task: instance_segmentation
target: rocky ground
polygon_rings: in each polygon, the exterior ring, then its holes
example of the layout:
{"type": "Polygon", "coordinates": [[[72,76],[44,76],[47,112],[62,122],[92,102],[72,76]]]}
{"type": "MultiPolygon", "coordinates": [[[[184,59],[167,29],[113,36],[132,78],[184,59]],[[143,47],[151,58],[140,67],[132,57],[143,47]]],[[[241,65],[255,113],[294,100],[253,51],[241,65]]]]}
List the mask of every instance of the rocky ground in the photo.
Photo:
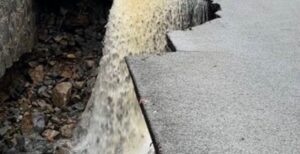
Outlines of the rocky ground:
{"type": "Polygon", "coordinates": [[[54,144],[61,139],[68,139],[72,137],[73,130],[88,101],[93,86],[97,75],[97,68],[101,55],[102,46],[101,42],[105,31],[104,26],[107,21],[103,18],[97,20],[91,15],[89,7],[83,3],[79,3],[75,6],[70,8],[61,8],[55,12],[45,12],[40,14],[38,20],[39,25],[38,32],[38,40],[33,52],[25,55],[0,79],[0,153],[53,153],[54,144]]]}

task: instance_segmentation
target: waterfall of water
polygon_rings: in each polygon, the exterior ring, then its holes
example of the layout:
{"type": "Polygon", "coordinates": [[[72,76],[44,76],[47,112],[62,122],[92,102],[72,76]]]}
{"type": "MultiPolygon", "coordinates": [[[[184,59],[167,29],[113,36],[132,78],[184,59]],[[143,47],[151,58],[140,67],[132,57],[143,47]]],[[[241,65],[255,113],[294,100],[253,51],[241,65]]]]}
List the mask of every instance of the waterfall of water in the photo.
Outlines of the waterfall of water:
{"type": "Polygon", "coordinates": [[[111,9],[107,26],[107,30],[104,42],[105,47],[104,51],[104,55],[101,61],[97,81],[91,98],[80,123],[76,131],[76,135],[72,149],[73,153],[102,154],[141,154],[154,153],[151,138],[137,99],[134,89],[133,83],[124,58],[129,55],[157,53],[166,51],[167,42],[166,39],[166,33],[171,30],[188,28],[190,26],[200,24],[208,20],[208,2],[205,0],[114,0],[113,5],[111,9]]]}

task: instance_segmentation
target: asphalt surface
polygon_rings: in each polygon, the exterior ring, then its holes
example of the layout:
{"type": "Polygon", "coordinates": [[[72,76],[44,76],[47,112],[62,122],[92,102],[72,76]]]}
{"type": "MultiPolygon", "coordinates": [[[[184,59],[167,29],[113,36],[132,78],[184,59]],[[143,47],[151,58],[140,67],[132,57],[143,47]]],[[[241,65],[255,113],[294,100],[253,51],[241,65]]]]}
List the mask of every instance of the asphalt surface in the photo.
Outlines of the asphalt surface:
{"type": "Polygon", "coordinates": [[[190,30],[172,32],[168,35],[178,52],[157,56],[129,57],[127,61],[133,77],[152,132],[158,148],[162,154],[239,153],[276,153],[293,154],[300,153],[300,34],[300,24],[299,15],[300,1],[294,0],[287,1],[275,0],[259,0],[235,1],[215,0],[222,5],[222,11],[217,13],[222,17],[190,30]]]}

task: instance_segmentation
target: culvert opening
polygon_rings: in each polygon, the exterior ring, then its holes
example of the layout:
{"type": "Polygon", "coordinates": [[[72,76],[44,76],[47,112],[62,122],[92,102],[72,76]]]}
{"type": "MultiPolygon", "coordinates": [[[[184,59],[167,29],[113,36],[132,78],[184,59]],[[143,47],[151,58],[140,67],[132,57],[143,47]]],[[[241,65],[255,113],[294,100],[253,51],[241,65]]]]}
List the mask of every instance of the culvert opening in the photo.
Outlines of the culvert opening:
{"type": "Polygon", "coordinates": [[[35,0],[34,2],[36,17],[36,41],[32,52],[24,54],[10,69],[7,69],[5,75],[1,77],[0,82],[0,153],[54,153],[54,146],[57,141],[64,139],[70,139],[73,134],[73,130],[86,106],[96,79],[97,73],[97,69],[102,53],[102,42],[105,32],[105,25],[107,21],[108,12],[112,2],[109,0],[35,0]]]}

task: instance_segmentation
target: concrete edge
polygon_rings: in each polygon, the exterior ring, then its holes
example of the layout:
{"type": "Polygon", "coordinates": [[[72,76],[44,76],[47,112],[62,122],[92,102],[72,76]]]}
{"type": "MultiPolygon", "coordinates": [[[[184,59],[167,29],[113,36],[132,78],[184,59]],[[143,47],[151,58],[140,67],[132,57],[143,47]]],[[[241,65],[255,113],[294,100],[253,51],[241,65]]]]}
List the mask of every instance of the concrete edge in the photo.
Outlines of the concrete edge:
{"type": "MultiPolygon", "coordinates": [[[[150,134],[151,139],[153,143],[152,142],[155,152],[155,154],[161,154],[160,149],[158,142],[157,142],[154,134],[153,129],[151,126],[151,123],[148,117],[147,111],[142,103],[139,104],[139,105],[141,109],[143,115],[149,132],[150,134]]],[[[143,57],[154,56],[152,55],[144,55],[140,56],[135,56],[125,57],[125,61],[129,71],[129,73],[132,78],[133,82],[134,90],[136,94],[136,96],[139,102],[140,102],[141,98],[141,96],[136,83],[136,78],[132,71],[131,66],[129,62],[129,61],[134,60],[131,58],[143,57]]]]}

